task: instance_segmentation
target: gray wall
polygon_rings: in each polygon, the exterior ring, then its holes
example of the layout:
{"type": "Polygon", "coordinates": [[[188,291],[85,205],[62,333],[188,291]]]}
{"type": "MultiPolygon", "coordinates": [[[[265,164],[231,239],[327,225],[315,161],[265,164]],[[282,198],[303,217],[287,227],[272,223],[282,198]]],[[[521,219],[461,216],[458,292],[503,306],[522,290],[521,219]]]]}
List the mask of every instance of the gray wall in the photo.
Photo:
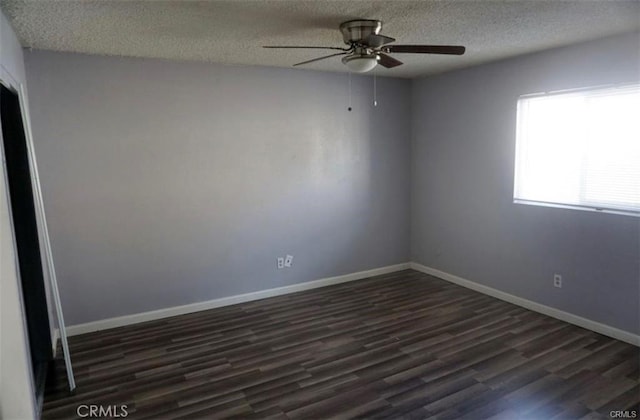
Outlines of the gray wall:
{"type": "Polygon", "coordinates": [[[512,204],[515,140],[516,99],[519,95],[542,91],[590,86],[609,83],[640,80],[639,33],[540,53],[414,81],[413,87],[412,202],[412,260],[494,288],[634,333],[640,333],[640,245],[640,218],[512,204]],[[562,290],[551,286],[554,272],[564,275],[562,290]]]}
{"type": "Polygon", "coordinates": [[[640,220],[632,217],[512,204],[516,100],[519,94],[635,80],[639,79],[638,33],[530,55],[410,82],[391,79],[379,79],[379,107],[371,107],[372,78],[354,77],[353,112],[347,113],[347,76],[313,72],[38,52],[26,53],[35,139],[65,314],[73,324],[259,290],[403,262],[414,261],[520,296],[631,332],[640,333],[640,220]],[[275,257],[289,252],[295,256],[293,269],[276,270],[275,257]],[[552,288],[553,272],[564,275],[563,289],[552,288]]]}
{"type": "Polygon", "coordinates": [[[35,142],[65,318],[69,325],[255,291],[405,262],[409,259],[410,127],[410,81],[383,78],[378,80],[378,108],[372,107],[372,77],[353,77],[353,112],[347,112],[347,75],[290,70],[139,59],[128,59],[34,51],[25,53],[35,142]],[[276,270],[276,256],[295,255],[292,269],[276,270]]]}

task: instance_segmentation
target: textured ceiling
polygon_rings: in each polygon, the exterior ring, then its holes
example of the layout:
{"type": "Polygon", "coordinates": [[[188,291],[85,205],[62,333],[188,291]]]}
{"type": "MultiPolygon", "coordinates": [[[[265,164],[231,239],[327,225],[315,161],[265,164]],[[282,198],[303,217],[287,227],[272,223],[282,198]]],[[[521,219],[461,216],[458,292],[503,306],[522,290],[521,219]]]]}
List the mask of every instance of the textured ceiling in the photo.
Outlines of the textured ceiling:
{"type": "MultiPolygon", "coordinates": [[[[538,0],[520,1],[319,1],[280,0],[276,1],[87,1],[2,0],[0,4],[12,23],[24,47],[50,50],[112,55],[207,61],[222,63],[289,67],[294,63],[323,55],[323,50],[264,50],[261,45],[314,45],[343,46],[338,26],[343,21],[356,18],[381,19],[384,23],[382,33],[396,38],[398,43],[449,44],[466,45],[467,53],[463,56],[447,56],[395,54],[405,65],[389,70],[379,67],[378,74],[401,77],[413,77],[441,72],[516,55],[621,33],[640,30],[640,1],[542,1],[538,0]]],[[[308,65],[308,70],[347,71],[337,57],[308,65]]]]}

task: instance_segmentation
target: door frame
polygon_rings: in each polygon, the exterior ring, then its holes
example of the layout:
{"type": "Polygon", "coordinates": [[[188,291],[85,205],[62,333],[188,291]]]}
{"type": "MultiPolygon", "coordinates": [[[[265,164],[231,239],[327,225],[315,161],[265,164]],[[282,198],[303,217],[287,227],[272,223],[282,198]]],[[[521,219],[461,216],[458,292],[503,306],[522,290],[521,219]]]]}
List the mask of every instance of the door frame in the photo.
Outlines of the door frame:
{"type": "MultiPolygon", "coordinates": [[[[47,308],[47,313],[51,307],[55,306],[57,318],[57,330],[51,316],[49,316],[49,333],[52,344],[52,356],[56,358],[57,339],[61,338],[70,391],[74,390],[76,386],[71,363],[64,320],[48,231],[42,196],[33,140],[27,94],[24,84],[17,81],[4,66],[0,64],[0,84],[18,96],[27,153],[34,206],[37,232],[47,308]]],[[[12,210],[3,134],[0,128],[0,158],[3,163],[2,173],[8,210],[11,240],[14,251],[15,272],[18,291],[21,297],[18,303],[22,320],[22,329],[25,333],[24,338],[26,348],[31,352],[25,308],[20,270],[17,241],[15,233],[15,225],[12,210]]],[[[34,411],[39,418],[42,401],[37,401],[33,364],[29,355],[26,360],[29,373],[27,381],[31,390],[30,397],[34,411]]]]}
{"type": "MultiPolygon", "coordinates": [[[[0,158],[3,162],[2,166],[3,170],[2,173],[7,205],[7,209],[9,218],[11,242],[14,250],[14,257],[15,273],[19,295],[19,299],[18,306],[20,311],[25,348],[30,352],[31,346],[29,338],[25,307],[23,297],[22,281],[19,262],[17,240],[15,234],[15,227],[8,180],[8,176],[4,146],[4,140],[1,128],[0,131],[0,158]]],[[[33,373],[34,369],[30,354],[26,359],[28,374],[27,382],[31,391],[29,397],[32,403],[33,409],[36,414],[40,412],[36,399],[35,380],[33,373]]],[[[19,89],[14,88],[17,84],[13,78],[2,68],[0,75],[0,84],[17,94],[19,89]]]]}

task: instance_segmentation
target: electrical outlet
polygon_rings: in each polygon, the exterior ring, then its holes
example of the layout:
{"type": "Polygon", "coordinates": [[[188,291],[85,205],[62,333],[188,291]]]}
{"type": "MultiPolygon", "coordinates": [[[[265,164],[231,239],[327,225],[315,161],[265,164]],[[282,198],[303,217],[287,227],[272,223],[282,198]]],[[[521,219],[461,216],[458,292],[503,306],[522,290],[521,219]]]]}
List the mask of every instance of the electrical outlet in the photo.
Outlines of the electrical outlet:
{"type": "Polygon", "coordinates": [[[283,257],[278,257],[277,260],[277,268],[280,269],[284,268],[284,266],[285,262],[283,257]]]}
{"type": "Polygon", "coordinates": [[[554,287],[558,288],[562,288],[562,276],[559,274],[554,274],[553,280],[554,282],[554,287]]]}
{"type": "Polygon", "coordinates": [[[285,261],[284,262],[284,266],[286,267],[290,267],[292,266],[293,256],[291,255],[286,255],[285,261]]]}

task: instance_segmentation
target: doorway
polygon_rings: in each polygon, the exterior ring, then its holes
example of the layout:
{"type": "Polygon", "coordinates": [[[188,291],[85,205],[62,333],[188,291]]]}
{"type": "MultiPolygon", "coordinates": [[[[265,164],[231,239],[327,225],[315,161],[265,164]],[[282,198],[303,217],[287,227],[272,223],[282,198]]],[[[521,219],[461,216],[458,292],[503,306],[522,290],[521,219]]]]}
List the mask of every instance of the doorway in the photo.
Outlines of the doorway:
{"type": "Polygon", "coordinates": [[[48,365],[53,356],[45,287],[32,183],[32,174],[29,161],[29,156],[19,98],[17,94],[4,86],[0,86],[0,120],[6,167],[8,188],[14,235],[16,244],[23,303],[27,327],[36,396],[36,401],[42,401],[48,365]]]}

